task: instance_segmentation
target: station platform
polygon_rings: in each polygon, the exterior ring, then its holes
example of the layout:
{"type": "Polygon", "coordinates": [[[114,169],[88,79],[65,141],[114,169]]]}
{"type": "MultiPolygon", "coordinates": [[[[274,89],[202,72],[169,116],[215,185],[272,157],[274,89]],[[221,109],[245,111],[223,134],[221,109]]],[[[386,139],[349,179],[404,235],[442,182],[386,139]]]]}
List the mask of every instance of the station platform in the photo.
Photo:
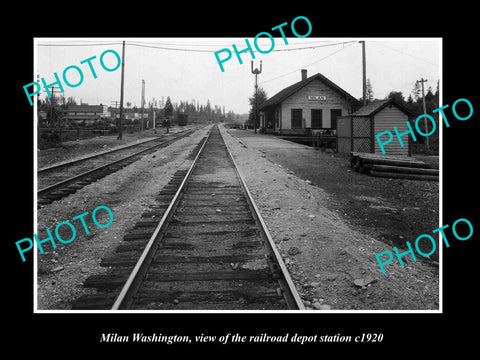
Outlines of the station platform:
{"type": "Polygon", "coordinates": [[[255,134],[253,130],[227,129],[226,131],[240,141],[246,146],[260,150],[275,149],[308,149],[309,147],[305,145],[299,144],[286,140],[277,137],[273,135],[267,134],[261,134],[259,133],[255,134]]]}

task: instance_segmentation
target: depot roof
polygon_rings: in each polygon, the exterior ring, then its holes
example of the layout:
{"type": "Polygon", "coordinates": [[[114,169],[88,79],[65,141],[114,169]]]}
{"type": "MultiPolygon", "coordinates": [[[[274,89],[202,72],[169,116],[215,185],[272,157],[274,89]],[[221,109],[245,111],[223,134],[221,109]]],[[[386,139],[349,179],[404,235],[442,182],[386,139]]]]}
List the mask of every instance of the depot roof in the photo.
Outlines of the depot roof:
{"type": "Polygon", "coordinates": [[[267,100],[259,106],[259,110],[262,110],[270,106],[273,106],[279,104],[296,92],[313,81],[318,80],[322,82],[338,93],[343,97],[357,105],[362,104],[358,100],[323,75],[319,73],[298,82],[282,90],[267,100]]]}

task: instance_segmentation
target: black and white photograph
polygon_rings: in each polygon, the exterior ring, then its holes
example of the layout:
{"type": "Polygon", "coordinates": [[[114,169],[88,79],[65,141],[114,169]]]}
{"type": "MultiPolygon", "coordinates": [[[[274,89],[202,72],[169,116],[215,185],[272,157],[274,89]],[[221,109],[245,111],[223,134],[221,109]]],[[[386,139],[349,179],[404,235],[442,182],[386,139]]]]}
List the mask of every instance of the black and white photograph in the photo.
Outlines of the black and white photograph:
{"type": "Polygon", "coordinates": [[[417,116],[439,109],[442,39],[356,39],[286,38],[264,35],[251,42],[241,38],[223,39],[36,39],[36,59],[42,90],[36,96],[37,120],[37,237],[42,242],[36,255],[37,310],[298,311],[345,311],[418,310],[433,311],[441,309],[438,237],[431,232],[439,227],[439,133],[431,123],[416,121],[417,116]],[[381,132],[403,134],[392,140],[374,137],[381,132]],[[53,75],[56,69],[59,81],[48,90],[53,75]],[[416,242],[405,243],[423,234],[433,234],[416,242]],[[223,53],[234,55],[222,63],[223,53]],[[416,131],[409,134],[407,124],[416,131]]]}
{"type": "MultiPolygon", "coordinates": [[[[22,133],[5,167],[9,182],[8,257],[13,264],[16,312],[32,329],[58,333],[59,339],[101,349],[144,346],[167,351],[256,346],[267,347],[381,349],[426,343],[434,339],[473,338],[458,328],[475,301],[471,291],[475,274],[476,213],[471,207],[474,196],[475,167],[474,128],[478,102],[470,87],[476,79],[468,46],[470,35],[427,26],[415,28],[406,18],[399,29],[385,26],[389,21],[370,19],[366,27],[338,19],[331,28],[316,11],[287,11],[229,22],[227,18],[209,24],[208,31],[195,22],[168,20],[165,13],[148,28],[135,27],[128,17],[104,31],[94,26],[87,31],[34,31],[22,37],[19,54],[12,71],[17,112],[7,123],[11,139],[22,133]],[[453,326],[459,332],[446,335],[453,326]]],[[[392,15],[391,10],[383,9],[375,17],[392,15]]]]}

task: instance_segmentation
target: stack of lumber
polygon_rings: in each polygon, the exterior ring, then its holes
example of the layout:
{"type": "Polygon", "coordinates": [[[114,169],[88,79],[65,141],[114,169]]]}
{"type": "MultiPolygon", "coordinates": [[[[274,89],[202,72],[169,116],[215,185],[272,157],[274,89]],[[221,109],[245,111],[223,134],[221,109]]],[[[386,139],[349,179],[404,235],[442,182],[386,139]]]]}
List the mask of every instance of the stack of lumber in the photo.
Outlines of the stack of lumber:
{"type": "Polygon", "coordinates": [[[404,179],[425,180],[438,181],[439,177],[439,170],[431,167],[430,165],[422,161],[417,160],[410,157],[378,155],[369,153],[350,152],[350,162],[351,166],[355,171],[377,177],[398,178],[404,179]]]}

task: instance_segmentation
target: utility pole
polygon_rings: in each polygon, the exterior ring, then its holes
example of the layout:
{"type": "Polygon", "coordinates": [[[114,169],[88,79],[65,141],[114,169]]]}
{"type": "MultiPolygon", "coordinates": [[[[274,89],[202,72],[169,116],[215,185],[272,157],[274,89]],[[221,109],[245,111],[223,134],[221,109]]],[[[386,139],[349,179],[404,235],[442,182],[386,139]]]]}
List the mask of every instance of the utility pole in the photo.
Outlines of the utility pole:
{"type": "Polygon", "coordinates": [[[251,62],[251,71],[255,76],[255,104],[254,123],[254,132],[256,135],[258,112],[258,75],[261,73],[262,69],[262,62],[260,59],[260,69],[256,68],[254,71],[253,66],[253,59],[251,62]]]}
{"type": "Polygon", "coordinates": [[[51,92],[50,90],[51,95],[50,102],[51,106],[50,111],[50,118],[53,124],[55,125],[54,117],[54,113],[55,97],[55,93],[56,87],[54,86],[52,87],[51,88],[51,92]]]}
{"type": "Polygon", "coordinates": [[[124,74],[125,54],[125,41],[123,41],[122,46],[122,62],[121,67],[122,65],[121,72],[121,86],[120,105],[120,109],[119,128],[119,134],[118,139],[122,141],[122,125],[123,107],[124,87],[124,74]]]}
{"type": "MultiPolygon", "coordinates": [[[[425,101],[424,84],[424,83],[428,81],[422,77],[421,80],[417,80],[416,83],[421,83],[422,89],[422,93],[423,109],[423,113],[426,114],[426,105],[425,101]]],[[[429,137],[427,136],[425,137],[426,143],[426,149],[428,152],[429,148],[429,137]]],[[[427,122],[426,117],[424,117],[424,120],[425,132],[428,133],[427,122]]]]}
{"type": "Polygon", "coordinates": [[[59,90],[59,88],[53,85],[50,89],[51,96],[50,100],[51,104],[50,113],[50,119],[54,127],[58,132],[59,137],[61,142],[61,138],[62,128],[61,119],[59,119],[55,111],[55,106],[56,100],[55,95],[55,91],[59,90]]]}
{"type": "Polygon", "coordinates": [[[141,131],[143,131],[143,126],[144,104],[145,86],[145,82],[142,78],[142,84],[141,101],[141,131]]]}
{"type": "Polygon", "coordinates": [[[359,41],[359,43],[362,43],[362,62],[363,82],[363,103],[364,107],[367,103],[366,94],[366,56],[365,41],[359,41]]]}
{"type": "Polygon", "coordinates": [[[115,106],[115,111],[113,117],[114,122],[115,126],[119,127],[118,126],[118,124],[116,116],[117,116],[117,111],[119,103],[119,101],[111,101],[111,106],[115,106]]]}

